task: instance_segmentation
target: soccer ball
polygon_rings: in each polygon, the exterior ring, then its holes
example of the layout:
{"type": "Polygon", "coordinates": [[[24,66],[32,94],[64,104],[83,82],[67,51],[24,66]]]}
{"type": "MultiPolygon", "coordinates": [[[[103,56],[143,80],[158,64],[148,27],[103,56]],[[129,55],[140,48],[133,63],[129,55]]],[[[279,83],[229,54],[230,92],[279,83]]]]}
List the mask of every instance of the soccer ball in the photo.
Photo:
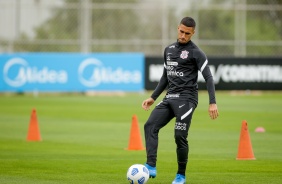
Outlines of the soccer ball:
{"type": "Polygon", "coordinates": [[[148,170],[144,165],[140,164],[135,164],[131,166],[130,166],[127,172],[127,180],[128,180],[130,184],[146,184],[149,178],[149,172],[148,170]]]}

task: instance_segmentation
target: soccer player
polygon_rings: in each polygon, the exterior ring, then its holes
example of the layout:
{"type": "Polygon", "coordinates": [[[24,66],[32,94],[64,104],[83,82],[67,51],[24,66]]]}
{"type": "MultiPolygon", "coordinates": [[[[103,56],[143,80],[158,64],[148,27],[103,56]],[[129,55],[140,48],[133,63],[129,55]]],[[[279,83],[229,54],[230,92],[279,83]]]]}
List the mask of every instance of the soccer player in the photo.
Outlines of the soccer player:
{"type": "Polygon", "coordinates": [[[149,170],[151,178],[155,178],[157,174],[156,165],[157,159],[158,137],[159,130],[170,122],[171,118],[176,118],[174,130],[174,135],[176,146],[178,169],[176,176],[172,184],[183,184],[187,181],[185,175],[188,158],[189,147],[187,138],[192,116],[198,104],[198,87],[197,82],[199,70],[201,72],[205,80],[209,97],[209,103],[208,112],[211,119],[216,119],[219,115],[216,103],[215,90],[213,79],[213,77],[210,71],[207,58],[203,51],[196,46],[191,40],[191,39],[195,32],[196,23],[192,17],[184,17],[181,21],[178,27],[178,35],[177,42],[173,43],[165,48],[163,58],[164,56],[164,66],[163,73],[157,86],[151,96],[151,97],[143,101],[142,105],[142,109],[149,110],[150,107],[163,91],[167,88],[167,93],[163,99],[153,110],[144,126],[147,158],[145,165],[149,170]]]}

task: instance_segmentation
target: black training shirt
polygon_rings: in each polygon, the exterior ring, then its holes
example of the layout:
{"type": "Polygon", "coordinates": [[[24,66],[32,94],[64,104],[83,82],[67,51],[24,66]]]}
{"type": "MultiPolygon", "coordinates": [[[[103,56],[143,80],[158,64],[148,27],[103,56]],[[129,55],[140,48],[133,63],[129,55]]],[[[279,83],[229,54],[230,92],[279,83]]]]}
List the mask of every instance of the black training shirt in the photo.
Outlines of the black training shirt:
{"type": "Polygon", "coordinates": [[[198,71],[201,72],[206,82],[209,95],[209,103],[211,104],[216,103],[215,94],[215,90],[214,86],[213,77],[208,66],[208,61],[206,56],[203,51],[198,48],[192,41],[187,42],[189,43],[183,44],[176,42],[166,47],[164,51],[164,68],[162,76],[156,88],[151,96],[155,101],[159,96],[165,89],[168,86],[167,92],[165,98],[183,98],[187,99],[193,103],[197,105],[198,103],[198,86],[197,82],[198,78],[198,71]]]}

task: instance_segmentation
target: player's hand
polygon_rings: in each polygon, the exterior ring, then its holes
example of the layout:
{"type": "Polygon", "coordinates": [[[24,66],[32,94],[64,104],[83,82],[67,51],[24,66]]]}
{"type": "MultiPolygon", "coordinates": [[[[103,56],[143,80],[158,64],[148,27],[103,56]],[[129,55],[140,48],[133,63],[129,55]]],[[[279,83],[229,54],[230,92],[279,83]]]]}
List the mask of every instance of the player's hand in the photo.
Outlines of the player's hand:
{"type": "Polygon", "coordinates": [[[209,111],[209,115],[211,119],[215,119],[219,116],[218,109],[216,104],[210,104],[209,106],[208,113],[209,111]]]}
{"type": "Polygon", "coordinates": [[[144,100],[142,104],[142,108],[145,110],[149,110],[151,105],[153,104],[155,100],[152,98],[147,98],[149,99],[144,100]]]}

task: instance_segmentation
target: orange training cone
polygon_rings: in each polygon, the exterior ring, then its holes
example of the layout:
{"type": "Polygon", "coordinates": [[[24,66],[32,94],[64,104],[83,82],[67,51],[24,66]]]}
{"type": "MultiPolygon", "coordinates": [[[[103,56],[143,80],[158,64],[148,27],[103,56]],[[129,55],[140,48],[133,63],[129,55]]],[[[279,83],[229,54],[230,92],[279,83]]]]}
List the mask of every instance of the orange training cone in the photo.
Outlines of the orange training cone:
{"type": "Polygon", "coordinates": [[[28,133],[27,137],[27,141],[40,141],[41,139],[39,128],[39,127],[36,114],[36,110],[34,109],[33,108],[32,112],[29,125],[28,133]]]}
{"type": "Polygon", "coordinates": [[[253,151],[250,137],[248,129],[246,120],[244,120],[243,122],[242,120],[242,125],[241,129],[239,145],[238,150],[238,154],[236,159],[239,160],[255,160],[254,154],[253,151]]]}
{"type": "Polygon", "coordinates": [[[130,135],[129,144],[127,150],[144,150],[145,148],[143,147],[142,140],[139,128],[137,117],[136,115],[133,115],[132,120],[130,135]]]}

